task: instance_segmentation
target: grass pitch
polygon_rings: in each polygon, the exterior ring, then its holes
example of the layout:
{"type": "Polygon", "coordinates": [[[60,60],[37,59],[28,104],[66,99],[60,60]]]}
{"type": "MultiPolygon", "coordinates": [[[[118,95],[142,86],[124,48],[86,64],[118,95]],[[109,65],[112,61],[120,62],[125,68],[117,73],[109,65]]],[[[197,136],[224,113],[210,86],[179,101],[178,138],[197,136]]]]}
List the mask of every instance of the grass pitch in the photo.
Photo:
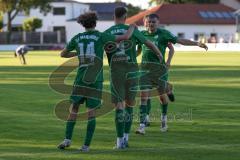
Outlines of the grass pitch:
{"type": "MultiPolygon", "coordinates": [[[[169,105],[169,133],[161,133],[159,120],[160,106],[157,98],[153,99],[152,106],[152,113],[154,118],[151,127],[147,128],[147,134],[144,136],[135,135],[134,132],[138,124],[135,120],[130,138],[130,148],[122,151],[112,151],[115,141],[114,111],[106,115],[97,118],[97,125],[91,148],[91,152],[87,153],[79,153],[76,151],[82,144],[84,139],[86,128],[86,122],[78,122],[75,129],[71,148],[64,151],[60,151],[55,148],[64,137],[65,123],[57,119],[54,114],[54,108],[56,103],[63,99],[67,99],[69,95],[62,95],[55,92],[48,87],[48,79],[51,72],[66,60],[59,57],[57,52],[41,51],[43,52],[30,52],[27,57],[28,66],[22,66],[17,58],[13,58],[13,53],[7,52],[0,52],[0,160],[114,160],[134,160],[138,159],[155,160],[239,160],[240,154],[240,98],[240,53],[224,52],[217,53],[213,52],[204,53],[196,52],[177,52],[173,60],[173,64],[170,73],[170,81],[174,84],[175,90],[176,102],[169,105]]],[[[105,80],[104,84],[105,90],[109,88],[108,74],[107,65],[105,68],[105,80]]],[[[135,116],[138,111],[138,106],[135,109],[135,116]]],[[[72,82],[71,76],[68,82],[72,82]]]]}

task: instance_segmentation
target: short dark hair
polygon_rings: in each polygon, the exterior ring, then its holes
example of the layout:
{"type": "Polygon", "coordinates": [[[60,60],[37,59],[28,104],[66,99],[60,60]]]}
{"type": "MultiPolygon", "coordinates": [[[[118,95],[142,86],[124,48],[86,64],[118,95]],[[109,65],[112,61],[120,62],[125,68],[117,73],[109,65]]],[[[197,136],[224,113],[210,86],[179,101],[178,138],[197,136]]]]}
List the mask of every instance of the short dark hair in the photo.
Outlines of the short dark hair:
{"type": "Polygon", "coordinates": [[[126,7],[116,7],[115,10],[114,14],[115,12],[115,17],[118,18],[125,18],[123,17],[128,15],[127,14],[128,11],[126,7]]]}
{"type": "Polygon", "coordinates": [[[149,14],[145,16],[144,19],[148,18],[152,19],[153,18],[157,18],[159,20],[160,19],[158,15],[156,14],[149,14]]]}
{"type": "Polygon", "coordinates": [[[77,22],[83,26],[83,27],[87,28],[91,28],[96,27],[96,25],[98,18],[96,12],[87,12],[81,15],[77,18],[77,22]]]}

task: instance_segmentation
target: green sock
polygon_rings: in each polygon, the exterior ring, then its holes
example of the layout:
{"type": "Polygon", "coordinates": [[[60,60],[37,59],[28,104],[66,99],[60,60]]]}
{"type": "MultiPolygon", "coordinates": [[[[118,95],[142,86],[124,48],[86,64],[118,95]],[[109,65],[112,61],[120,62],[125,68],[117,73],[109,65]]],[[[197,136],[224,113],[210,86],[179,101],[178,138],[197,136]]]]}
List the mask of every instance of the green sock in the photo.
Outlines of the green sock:
{"type": "Polygon", "coordinates": [[[117,137],[123,137],[124,131],[124,110],[122,109],[116,109],[115,112],[115,122],[117,134],[117,137]]]}
{"type": "Polygon", "coordinates": [[[84,145],[89,146],[90,146],[91,141],[95,130],[96,124],[96,118],[95,117],[90,119],[89,118],[87,125],[87,130],[85,140],[84,145]]]}
{"type": "Polygon", "coordinates": [[[132,123],[133,117],[133,107],[126,107],[125,110],[125,119],[124,117],[125,123],[125,129],[124,133],[130,133],[132,123]]]}
{"type": "Polygon", "coordinates": [[[147,115],[149,115],[151,110],[151,99],[148,99],[147,104],[147,115]]]}
{"type": "Polygon", "coordinates": [[[71,139],[72,137],[74,127],[76,123],[76,121],[67,121],[66,126],[65,138],[67,139],[71,139]]]}
{"type": "Polygon", "coordinates": [[[140,105],[140,123],[144,123],[146,116],[147,109],[147,105],[140,105]]]}
{"type": "Polygon", "coordinates": [[[162,109],[162,113],[163,117],[165,115],[167,115],[168,104],[163,104],[161,105],[162,109]]]}

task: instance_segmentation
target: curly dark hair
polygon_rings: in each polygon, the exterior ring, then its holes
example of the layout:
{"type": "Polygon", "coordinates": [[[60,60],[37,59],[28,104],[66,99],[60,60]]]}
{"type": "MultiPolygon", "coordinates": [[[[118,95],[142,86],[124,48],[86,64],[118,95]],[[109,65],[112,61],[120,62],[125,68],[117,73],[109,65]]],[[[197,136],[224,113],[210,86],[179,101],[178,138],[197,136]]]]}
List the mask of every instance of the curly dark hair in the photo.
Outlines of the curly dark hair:
{"type": "Polygon", "coordinates": [[[87,12],[81,15],[77,18],[77,22],[83,26],[83,27],[87,28],[91,28],[96,27],[96,25],[98,18],[96,12],[87,12]]]}

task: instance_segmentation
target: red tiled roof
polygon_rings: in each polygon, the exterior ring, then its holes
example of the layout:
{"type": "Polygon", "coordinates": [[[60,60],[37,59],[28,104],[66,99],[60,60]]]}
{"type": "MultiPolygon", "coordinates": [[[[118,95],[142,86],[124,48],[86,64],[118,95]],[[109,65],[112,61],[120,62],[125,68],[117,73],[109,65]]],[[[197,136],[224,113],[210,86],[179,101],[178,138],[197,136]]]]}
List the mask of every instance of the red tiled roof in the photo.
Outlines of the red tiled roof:
{"type": "Polygon", "coordinates": [[[235,10],[222,4],[163,4],[142,12],[138,14],[127,19],[127,23],[135,23],[138,25],[143,25],[143,20],[144,16],[151,13],[155,13],[159,15],[161,24],[212,24],[235,24],[235,19],[214,18],[210,18],[206,19],[207,18],[202,18],[199,13],[201,11],[207,11],[230,12],[234,12],[235,10]]]}

